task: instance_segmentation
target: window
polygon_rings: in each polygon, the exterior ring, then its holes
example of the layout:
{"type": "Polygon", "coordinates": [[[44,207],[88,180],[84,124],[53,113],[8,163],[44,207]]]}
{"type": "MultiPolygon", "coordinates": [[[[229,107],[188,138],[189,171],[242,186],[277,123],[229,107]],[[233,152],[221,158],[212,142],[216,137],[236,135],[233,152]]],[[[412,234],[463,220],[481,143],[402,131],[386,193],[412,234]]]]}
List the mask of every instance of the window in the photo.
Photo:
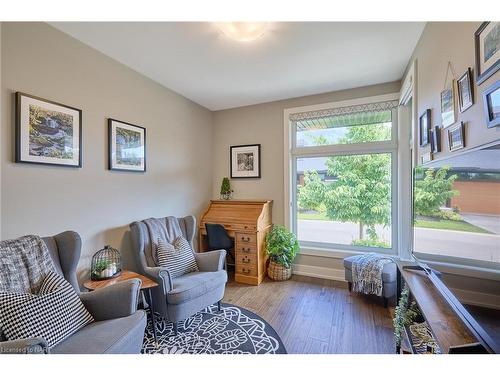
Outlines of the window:
{"type": "Polygon", "coordinates": [[[388,100],[347,106],[338,106],[312,111],[302,108],[296,113],[292,108],[288,114],[290,143],[289,152],[289,172],[290,226],[297,236],[303,247],[319,248],[323,250],[338,249],[395,253],[395,219],[395,182],[397,178],[396,132],[397,118],[397,101],[388,100]]]}

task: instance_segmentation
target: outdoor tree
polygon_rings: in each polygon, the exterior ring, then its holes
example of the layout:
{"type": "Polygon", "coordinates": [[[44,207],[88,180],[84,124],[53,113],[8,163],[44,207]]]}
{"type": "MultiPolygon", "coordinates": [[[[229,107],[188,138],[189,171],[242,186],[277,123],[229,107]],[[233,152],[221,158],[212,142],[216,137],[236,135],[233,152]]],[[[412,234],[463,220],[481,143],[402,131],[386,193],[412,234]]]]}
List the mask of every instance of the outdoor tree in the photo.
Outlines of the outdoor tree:
{"type": "Polygon", "coordinates": [[[428,216],[440,216],[440,209],[448,200],[459,193],[453,189],[453,184],[457,177],[457,175],[449,175],[449,168],[445,167],[438,169],[437,171],[431,168],[425,170],[421,167],[416,167],[416,176],[424,174],[422,179],[416,179],[414,193],[414,211],[415,215],[428,216]]]}
{"type": "Polygon", "coordinates": [[[298,187],[298,204],[300,209],[304,209],[311,210],[321,211],[321,206],[325,198],[325,194],[327,187],[321,180],[320,176],[318,175],[317,171],[305,171],[304,176],[304,185],[298,187]]]}

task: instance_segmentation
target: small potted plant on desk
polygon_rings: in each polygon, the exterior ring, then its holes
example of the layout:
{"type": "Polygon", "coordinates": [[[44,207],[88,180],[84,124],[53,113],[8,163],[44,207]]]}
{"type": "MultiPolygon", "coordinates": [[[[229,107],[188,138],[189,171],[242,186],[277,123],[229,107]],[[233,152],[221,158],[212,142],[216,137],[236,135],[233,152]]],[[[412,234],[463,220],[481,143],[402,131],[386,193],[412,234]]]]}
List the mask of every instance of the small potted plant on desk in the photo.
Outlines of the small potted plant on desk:
{"type": "Polygon", "coordinates": [[[299,250],[299,245],[296,236],[284,227],[279,225],[274,225],[272,229],[266,236],[266,250],[270,260],[268,267],[268,276],[273,280],[279,281],[288,280],[292,274],[292,264],[299,250]]]}

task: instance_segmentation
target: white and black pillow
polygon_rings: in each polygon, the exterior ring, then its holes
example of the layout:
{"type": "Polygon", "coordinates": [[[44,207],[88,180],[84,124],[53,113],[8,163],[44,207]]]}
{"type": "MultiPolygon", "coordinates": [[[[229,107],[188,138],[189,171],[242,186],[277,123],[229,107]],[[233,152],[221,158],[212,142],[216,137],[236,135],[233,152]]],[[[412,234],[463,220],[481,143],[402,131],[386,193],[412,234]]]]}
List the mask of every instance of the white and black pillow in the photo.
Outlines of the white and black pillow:
{"type": "Polygon", "coordinates": [[[51,272],[45,278],[37,295],[26,293],[10,293],[4,292],[0,293],[0,321],[1,329],[8,340],[42,337],[46,340],[49,347],[53,347],[86,325],[94,321],[91,315],[84,306],[70,283],[57,273],[51,272]]]}
{"type": "Polygon", "coordinates": [[[188,241],[183,236],[178,236],[172,245],[161,240],[158,241],[157,252],[158,265],[161,267],[166,267],[167,269],[174,278],[192,272],[198,271],[198,267],[191,247],[188,241]]]}

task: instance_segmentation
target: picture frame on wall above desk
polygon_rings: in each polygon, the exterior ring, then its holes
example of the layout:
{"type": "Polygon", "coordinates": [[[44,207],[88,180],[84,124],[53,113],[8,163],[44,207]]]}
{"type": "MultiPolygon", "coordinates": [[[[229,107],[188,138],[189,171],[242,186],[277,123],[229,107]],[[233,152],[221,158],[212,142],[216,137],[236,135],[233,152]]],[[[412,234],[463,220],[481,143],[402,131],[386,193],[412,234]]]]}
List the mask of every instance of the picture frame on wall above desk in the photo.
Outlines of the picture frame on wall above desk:
{"type": "Polygon", "coordinates": [[[230,175],[232,179],[257,179],[261,178],[261,144],[250,144],[248,145],[239,145],[230,147],[230,175]]]}
{"type": "Polygon", "coordinates": [[[486,89],[482,94],[483,100],[484,111],[486,122],[488,128],[492,128],[500,125],[500,79],[486,89]]]}
{"type": "Polygon", "coordinates": [[[499,47],[500,22],[483,22],[475,33],[474,37],[475,43],[476,81],[479,86],[482,83],[500,69],[500,45],[499,47]]]}
{"type": "Polygon", "coordinates": [[[432,110],[428,109],[419,117],[419,143],[420,147],[423,147],[429,144],[430,129],[431,119],[431,111],[432,110]]]}

